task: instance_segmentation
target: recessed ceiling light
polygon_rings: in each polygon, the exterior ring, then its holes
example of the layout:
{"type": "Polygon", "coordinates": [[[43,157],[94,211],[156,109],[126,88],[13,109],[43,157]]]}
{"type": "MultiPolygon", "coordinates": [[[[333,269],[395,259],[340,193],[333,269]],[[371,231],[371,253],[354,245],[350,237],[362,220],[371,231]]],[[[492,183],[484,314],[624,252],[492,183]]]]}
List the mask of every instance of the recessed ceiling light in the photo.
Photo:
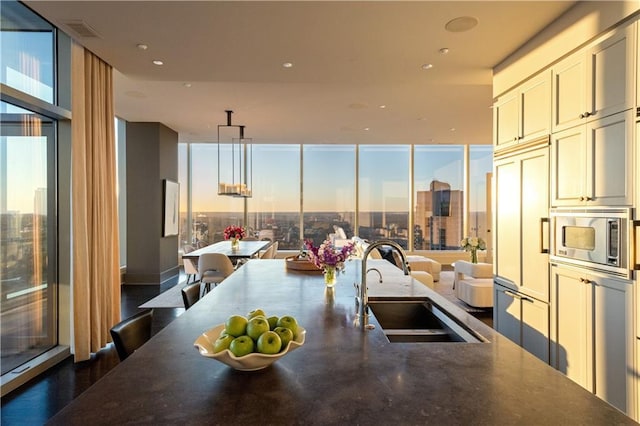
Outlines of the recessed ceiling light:
{"type": "Polygon", "coordinates": [[[442,54],[448,54],[449,52],[449,48],[444,47],[440,49],[439,48],[439,52],[442,54]]]}
{"type": "Polygon", "coordinates": [[[145,44],[137,44],[137,48],[141,50],[147,50],[148,46],[145,44]]]}
{"type": "Polygon", "coordinates": [[[464,32],[470,30],[475,27],[478,23],[478,19],[474,17],[466,16],[455,18],[445,24],[445,30],[452,32],[464,32]]]}
{"type": "Polygon", "coordinates": [[[370,129],[369,127],[366,127],[362,130],[367,131],[371,130],[370,129]]]}
{"type": "Polygon", "coordinates": [[[427,70],[433,68],[433,64],[424,64],[420,67],[424,70],[427,70]]]}
{"type": "Polygon", "coordinates": [[[381,109],[385,109],[386,107],[386,105],[382,104],[384,105],[379,105],[380,110],[381,109]]]}
{"type": "Polygon", "coordinates": [[[282,67],[285,68],[291,68],[293,67],[293,63],[289,62],[286,62],[282,64],[282,67]]]}
{"type": "Polygon", "coordinates": [[[154,60],[152,61],[154,65],[159,65],[157,66],[163,65],[163,61],[159,60],[154,60]]]}
{"type": "Polygon", "coordinates": [[[455,132],[456,130],[457,129],[453,127],[449,129],[451,130],[449,131],[455,132]]]}
{"type": "Polygon", "coordinates": [[[193,87],[192,86],[192,84],[190,83],[183,83],[183,86],[187,88],[193,87]]]}

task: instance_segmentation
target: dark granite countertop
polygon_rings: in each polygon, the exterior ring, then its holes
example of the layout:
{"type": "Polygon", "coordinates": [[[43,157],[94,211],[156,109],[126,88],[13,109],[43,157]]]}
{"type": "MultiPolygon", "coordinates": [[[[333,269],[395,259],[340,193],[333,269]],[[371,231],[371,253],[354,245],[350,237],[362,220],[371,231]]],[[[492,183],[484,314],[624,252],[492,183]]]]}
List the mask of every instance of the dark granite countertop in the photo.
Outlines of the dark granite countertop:
{"type": "Polygon", "coordinates": [[[385,297],[428,296],[488,339],[491,343],[388,343],[381,329],[363,331],[353,326],[355,311],[353,281],[359,281],[359,261],[349,262],[346,273],[339,276],[333,297],[327,297],[322,276],[287,271],[282,260],[252,260],[154,337],[134,354],[81,395],[51,420],[51,424],[261,424],[431,424],[498,425],[519,424],[636,424],[631,419],[598,398],[421,284],[403,276],[397,268],[385,266],[385,261],[368,260],[368,265],[382,268],[385,283],[380,284],[369,276],[371,296],[385,297]],[[270,315],[294,315],[307,330],[305,345],[262,371],[241,372],[199,354],[192,344],[201,332],[223,322],[231,314],[245,314],[255,308],[262,308],[270,315]]]}

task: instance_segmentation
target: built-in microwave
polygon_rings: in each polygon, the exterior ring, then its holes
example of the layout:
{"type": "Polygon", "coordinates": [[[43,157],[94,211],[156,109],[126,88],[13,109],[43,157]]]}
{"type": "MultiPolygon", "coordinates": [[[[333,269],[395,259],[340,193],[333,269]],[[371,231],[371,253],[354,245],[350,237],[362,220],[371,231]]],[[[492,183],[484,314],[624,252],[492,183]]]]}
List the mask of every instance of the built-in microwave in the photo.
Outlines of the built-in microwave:
{"type": "Polygon", "coordinates": [[[630,254],[630,238],[632,211],[628,208],[609,208],[605,209],[553,209],[550,214],[552,226],[551,261],[564,262],[629,277],[633,268],[629,264],[630,254]]]}

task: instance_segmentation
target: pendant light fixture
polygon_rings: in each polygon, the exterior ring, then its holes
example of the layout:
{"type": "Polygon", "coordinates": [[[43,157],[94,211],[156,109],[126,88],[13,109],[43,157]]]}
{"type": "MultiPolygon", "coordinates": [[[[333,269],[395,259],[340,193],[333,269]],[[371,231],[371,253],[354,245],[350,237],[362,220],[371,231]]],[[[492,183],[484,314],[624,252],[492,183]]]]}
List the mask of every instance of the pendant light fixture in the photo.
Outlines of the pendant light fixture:
{"type": "Polygon", "coordinates": [[[226,110],[227,118],[227,124],[218,126],[218,195],[222,195],[247,198],[252,197],[252,139],[244,137],[244,133],[245,125],[232,125],[232,110],[226,110]],[[231,136],[238,128],[238,137],[231,136]]]}

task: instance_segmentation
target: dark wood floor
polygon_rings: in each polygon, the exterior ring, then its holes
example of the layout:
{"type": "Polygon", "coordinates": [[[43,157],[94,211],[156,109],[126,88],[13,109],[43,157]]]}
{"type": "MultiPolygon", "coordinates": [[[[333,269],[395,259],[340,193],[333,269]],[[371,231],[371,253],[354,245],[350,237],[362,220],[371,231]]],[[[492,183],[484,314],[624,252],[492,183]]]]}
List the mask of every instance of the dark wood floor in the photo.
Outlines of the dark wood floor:
{"type": "MultiPolygon", "coordinates": [[[[15,425],[42,425],[49,419],[119,363],[118,356],[112,344],[93,355],[90,360],[74,364],[72,356],[2,398],[1,403],[1,419],[0,424],[4,426],[15,425]]],[[[177,281],[173,281],[162,286],[158,285],[122,285],[121,302],[122,318],[128,317],[139,311],[138,306],[174,285],[177,281]]],[[[165,309],[155,308],[151,333],[155,334],[177,317],[184,312],[184,308],[165,309]]],[[[180,281],[186,280],[184,275],[180,275],[180,281]]]]}

